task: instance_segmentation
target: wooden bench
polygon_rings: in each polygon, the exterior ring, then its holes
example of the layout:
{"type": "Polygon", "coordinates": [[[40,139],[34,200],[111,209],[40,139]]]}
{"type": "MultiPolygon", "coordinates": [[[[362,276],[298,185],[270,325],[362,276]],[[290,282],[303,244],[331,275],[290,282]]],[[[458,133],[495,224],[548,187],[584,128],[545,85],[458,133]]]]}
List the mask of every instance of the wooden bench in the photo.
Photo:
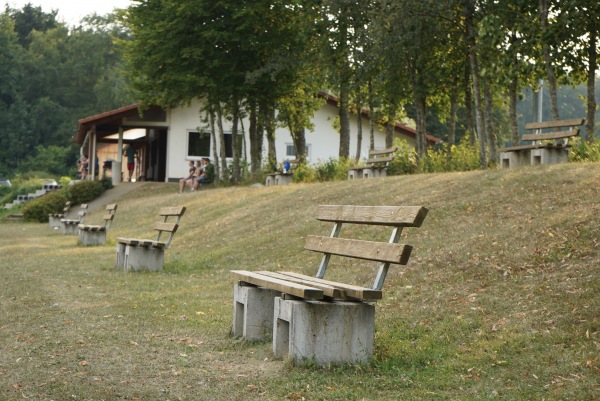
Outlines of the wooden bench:
{"type": "Polygon", "coordinates": [[[265,186],[280,185],[290,184],[293,180],[294,171],[298,165],[298,162],[294,160],[288,160],[290,167],[287,171],[283,166],[281,171],[269,174],[267,174],[265,182],[265,186]]]}
{"type": "Polygon", "coordinates": [[[117,208],[117,204],[110,204],[106,206],[106,212],[103,217],[103,223],[100,225],[92,225],[80,224],[78,225],[79,233],[78,242],[84,246],[97,245],[103,245],[106,241],[106,232],[109,230],[115,215],[117,208]]]}
{"type": "Polygon", "coordinates": [[[56,229],[60,228],[61,224],[61,219],[65,218],[68,214],[70,210],[71,205],[71,201],[66,201],[62,213],[52,213],[48,215],[49,219],[49,224],[51,228],[56,228],[56,229]]]}
{"type": "Polygon", "coordinates": [[[382,298],[382,289],[390,264],[407,264],[413,247],[399,242],[403,227],[420,227],[428,212],[425,207],[381,206],[319,206],[317,220],[334,223],[330,237],[307,236],[304,249],[324,253],[315,277],[289,272],[247,271],[230,270],[230,278],[237,281],[234,287],[234,313],[232,334],[250,340],[262,340],[272,336],[274,354],[279,357],[292,356],[296,362],[312,358],[317,364],[368,362],[372,356],[374,329],[374,302],[382,298]],[[333,281],[324,279],[329,262],[333,255],[376,262],[379,267],[373,283],[370,287],[333,281]],[[369,231],[392,227],[389,242],[370,241],[339,237],[344,224],[371,226],[369,231]]]}
{"type": "Polygon", "coordinates": [[[348,171],[348,179],[363,178],[385,177],[387,174],[387,168],[389,164],[394,158],[394,153],[398,149],[396,145],[395,147],[379,150],[371,150],[369,153],[369,158],[366,162],[366,166],[351,167],[348,171]]]}
{"type": "Polygon", "coordinates": [[[76,219],[70,219],[64,218],[59,220],[61,224],[60,227],[61,233],[64,235],[78,235],[78,226],[82,221],[87,212],[88,204],[81,204],[76,219]]]}
{"type": "Polygon", "coordinates": [[[579,127],[585,123],[585,119],[571,119],[567,120],[560,120],[541,122],[527,123],[524,129],[535,132],[522,135],[522,141],[532,141],[532,143],[507,147],[500,149],[500,162],[501,168],[519,167],[525,165],[534,165],[563,163],[568,161],[569,144],[569,140],[579,135],[581,131],[579,127]]]}
{"type": "Polygon", "coordinates": [[[156,239],[117,238],[116,263],[116,268],[127,271],[132,270],[137,271],[141,270],[156,271],[162,270],[164,259],[164,251],[168,248],[179,225],[180,220],[186,209],[185,207],[166,207],[159,210],[159,216],[164,217],[163,221],[156,222],[154,228],[158,233],[156,239]],[[166,240],[160,241],[163,234],[167,236],[166,240]]]}

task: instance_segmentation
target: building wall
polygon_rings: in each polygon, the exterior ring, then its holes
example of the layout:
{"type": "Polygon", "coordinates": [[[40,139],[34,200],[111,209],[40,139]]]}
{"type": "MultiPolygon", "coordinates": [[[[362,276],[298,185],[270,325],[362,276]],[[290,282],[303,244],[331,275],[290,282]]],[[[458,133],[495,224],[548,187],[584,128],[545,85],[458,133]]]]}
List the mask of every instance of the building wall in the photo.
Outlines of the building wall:
{"type": "MultiPolygon", "coordinates": [[[[169,128],[167,159],[167,176],[169,180],[178,179],[188,174],[187,154],[188,144],[188,131],[198,131],[199,126],[208,130],[199,113],[200,105],[197,101],[186,107],[174,108],[168,112],[169,128]]],[[[306,141],[308,148],[308,162],[313,163],[338,158],[339,144],[339,133],[333,128],[338,112],[338,108],[330,104],[326,104],[314,114],[314,131],[306,131],[306,141]]],[[[276,145],[277,159],[280,164],[286,159],[286,146],[294,144],[288,128],[279,127],[276,131],[276,145]]],[[[370,142],[370,133],[369,120],[363,117],[361,160],[367,160],[370,142]]],[[[352,158],[356,154],[357,136],[357,129],[356,116],[351,114],[350,154],[352,158]]],[[[375,149],[385,149],[385,132],[377,128],[375,134],[375,149]]],[[[244,118],[243,125],[246,136],[246,143],[249,147],[248,129],[249,125],[249,120],[244,118]]],[[[231,122],[223,121],[225,132],[231,132],[231,122]]],[[[263,149],[263,160],[267,154],[267,142],[265,138],[263,149]]],[[[415,144],[414,138],[405,137],[410,144],[415,144]]],[[[249,149],[246,150],[248,161],[250,158],[249,149]]],[[[214,163],[211,143],[211,159],[214,163]]]]}

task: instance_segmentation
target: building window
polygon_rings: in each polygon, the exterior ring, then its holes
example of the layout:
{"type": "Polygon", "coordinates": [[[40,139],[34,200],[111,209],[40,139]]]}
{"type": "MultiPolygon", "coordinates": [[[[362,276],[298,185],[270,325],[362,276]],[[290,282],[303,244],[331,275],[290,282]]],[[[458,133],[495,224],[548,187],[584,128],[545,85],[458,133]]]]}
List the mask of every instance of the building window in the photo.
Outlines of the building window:
{"type": "MultiPolygon", "coordinates": [[[[296,157],[296,149],[294,145],[290,143],[286,144],[286,156],[284,156],[288,159],[295,159],[296,157]]],[[[311,146],[310,144],[306,144],[306,156],[307,160],[310,160],[311,150],[311,146]]]]}
{"type": "Polygon", "coordinates": [[[210,155],[211,138],[210,133],[206,132],[188,132],[188,158],[201,157],[209,157],[210,155]]]}

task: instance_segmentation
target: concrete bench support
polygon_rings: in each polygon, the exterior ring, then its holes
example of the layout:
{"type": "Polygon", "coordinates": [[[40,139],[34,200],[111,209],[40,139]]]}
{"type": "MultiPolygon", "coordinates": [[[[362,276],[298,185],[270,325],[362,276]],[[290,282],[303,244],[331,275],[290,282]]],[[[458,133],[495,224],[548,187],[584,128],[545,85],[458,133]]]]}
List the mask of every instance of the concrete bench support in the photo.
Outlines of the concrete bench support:
{"type": "Polygon", "coordinates": [[[81,245],[88,246],[101,245],[106,243],[106,229],[91,230],[79,228],[79,234],[78,241],[81,245]]]}
{"type": "Polygon", "coordinates": [[[117,260],[123,258],[123,269],[126,271],[161,271],[164,261],[164,249],[165,248],[128,245],[125,248],[125,253],[122,257],[117,254],[117,260]]]}
{"type": "Polygon", "coordinates": [[[60,228],[61,226],[61,220],[63,217],[63,215],[49,215],[49,226],[52,228],[60,228]]]}
{"type": "Polygon", "coordinates": [[[277,297],[274,304],[273,352],[278,357],[284,358],[290,356],[297,362],[312,360],[319,365],[347,363],[368,363],[372,357],[373,352],[375,305],[358,302],[345,302],[341,301],[331,302],[296,300],[287,300],[277,297]]]}
{"type": "Polygon", "coordinates": [[[78,235],[78,227],[79,221],[65,221],[64,218],[61,222],[60,229],[62,234],[65,235],[78,235]]]}
{"type": "Polygon", "coordinates": [[[234,318],[232,330],[233,336],[237,337],[241,336],[250,341],[258,341],[272,338],[273,332],[274,299],[281,294],[272,290],[236,284],[234,290],[234,318]]]}

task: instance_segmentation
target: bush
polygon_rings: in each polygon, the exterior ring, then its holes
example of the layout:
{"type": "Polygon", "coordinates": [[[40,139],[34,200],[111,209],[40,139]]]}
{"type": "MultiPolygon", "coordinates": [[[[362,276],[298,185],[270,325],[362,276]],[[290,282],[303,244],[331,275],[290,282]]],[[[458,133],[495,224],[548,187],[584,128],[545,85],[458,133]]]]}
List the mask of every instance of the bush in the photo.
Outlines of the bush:
{"type": "Polygon", "coordinates": [[[569,162],[595,162],[600,161],[600,141],[596,141],[589,143],[584,140],[580,138],[576,138],[572,143],[571,151],[569,153],[569,162]]]}
{"type": "Polygon", "coordinates": [[[104,192],[105,188],[102,181],[81,181],[67,187],[69,200],[74,204],[78,204],[87,203],[93,200],[99,196],[104,192]]]}
{"type": "Polygon", "coordinates": [[[416,150],[413,146],[409,145],[407,141],[403,139],[396,139],[393,144],[398,147],[398,148],[394,154],[394,158],[390,163],[387,170],[387,175],[397,175],[412,174],[417,171],[417,155],[416,150]]]}
{"type": "Polygon", "coordinates": [[[57,190],[47,194],[39,198],[31,200],[24,204],[22,211],[24,219],[30,221],[36,221],[41,223],[48,222],[48,214],[59,213],[63,211],[65,203],[68,199],[67,189],[63,189],[57,190]]]}

